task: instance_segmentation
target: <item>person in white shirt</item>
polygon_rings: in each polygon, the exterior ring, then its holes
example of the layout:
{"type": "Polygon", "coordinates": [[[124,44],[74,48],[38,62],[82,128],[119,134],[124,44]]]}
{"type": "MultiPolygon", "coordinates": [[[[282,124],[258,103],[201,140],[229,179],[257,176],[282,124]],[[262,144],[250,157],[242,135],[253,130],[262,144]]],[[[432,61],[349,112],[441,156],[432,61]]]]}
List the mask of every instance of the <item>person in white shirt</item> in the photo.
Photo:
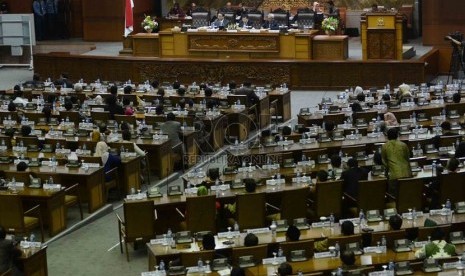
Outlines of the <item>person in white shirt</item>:
{"type": "Polygon", "coordinates": [[[23,93],[18,85],[17,84],[14,88],[14,96],[13,103],[16,104],[22,104],[24,108],[28,102],[29,101],[25,98],[23,98],[23,93]]]}

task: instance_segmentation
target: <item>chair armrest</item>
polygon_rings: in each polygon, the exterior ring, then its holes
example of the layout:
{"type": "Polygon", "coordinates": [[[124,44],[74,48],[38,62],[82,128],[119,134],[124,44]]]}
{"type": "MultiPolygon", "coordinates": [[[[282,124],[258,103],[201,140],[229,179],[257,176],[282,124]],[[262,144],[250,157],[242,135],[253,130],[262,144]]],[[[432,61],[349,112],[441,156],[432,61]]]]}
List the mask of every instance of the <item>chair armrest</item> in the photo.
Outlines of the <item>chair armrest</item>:
{"type": "Polygon", "coordinates": [[[28,214],[35,212],[38,212],[36,213],[40,216],[41,214],[40,209],[40,205],[35,205],[35,206],[28,210],[24,212],[25,215],[28,214]]]}
{"type": "Polygon", "coordinates": [[[355,198],[346,193],[343,193],[344,198],[346,198],[356,203],[357,201],[355,198]]]}
{"type": "Polygon", "coordinates": [[[73,191],[77,189],[79,185],[79,183],[76,183],[71,186],[66,188],[65,191],[67,193],[71,191],[73,191]]]}
{"type": "Polygon", "coordinates": [[[118,178],[118,171],[119,167],[115,167],[110,170],[106,172],[105,171],[105,176],[109,176],[113,175],[114,180],[119,181],[118,178]]]}
{"type": "Polygon", "coordinates": [[[272,207],[270,208],[274,209],[278,211],[281,211],[279,207],[273,205],[268,203],[264,203],[266,204],[266,207],[272,207]]]}
{"type": "Polygon", "coordinates": [[[182,146],[182,142],[180,142],[171,147],[172,150],[178,147],[182,146]]]}
{"type": "Polygon", "coordinates": [[[185,219],[185,215],[177,208],[176,209],[177,213],[184,219],[185,219]]]}
{"type": "Polygon", "coordinates": [[[124,227],[125,223],[120,216],[116,213],[115,213],[117,217],[118,221],[118,222],[119,225],[123,225],[124,227]]]}
{"type": "Polygon", "coordinates": [[[394,200],[396,200],[396,197],[395,196],[391,194],[386,192],[386,196],[391,199],[394,200]]]}

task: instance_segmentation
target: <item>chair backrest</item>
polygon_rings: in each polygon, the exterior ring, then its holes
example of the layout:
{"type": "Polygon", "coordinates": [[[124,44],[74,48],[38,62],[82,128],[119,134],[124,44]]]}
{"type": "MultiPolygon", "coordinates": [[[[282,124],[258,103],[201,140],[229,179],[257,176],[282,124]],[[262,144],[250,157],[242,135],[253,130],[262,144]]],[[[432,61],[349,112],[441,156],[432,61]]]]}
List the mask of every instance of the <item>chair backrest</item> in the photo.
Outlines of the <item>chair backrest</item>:
{"type": "Polygon", "coordinates": [[[136,123],[136,117],[133,115],[124,115],[114,114],[114,118],[120,125],[123,122],[125,122],[129,124],[130,125],[135,125],[136,123]]]}
{"type": "Polygon", "coordinates": [[[22,203],[19,195],[9,194],[5,194],[1,193],[0,196],[0,223],[7,231],[12,232],[23,232],[25,228],[24,223],[24,215],[22,203]]]}
{"type": "Polygon", "coordinates": [[[77,124],[80,122],[79,117],[79,112],[75,111],[60,111],[60,118],[62,121],[66,121],[66,118],[68,118],[70,122],[77,124]]]}
{"type": "Polygon", "coordinates": [[[90,163],[94,163],[98,164],[103,165],[103,163],[101,157],[91,156],[79,156],[78,158],[81,162],[90,163]]]}
{"type": "Polygon", "coordinates": [[[34,178],[38,178],[41,179],[41,183],[45,183],[49,181],[50,179],[51,176],[54,184],[60,184],[65,187],[72,183],[63,183],[61,174],[54,172],[46,171],[44,172],[34,172],[33,175],[34,178]]]}
{"type": "Polygon", "coordinates": [[[236,197],[236,218],[238,223],[242,229],[246,229],[263,227],[265,224],[265,193],[248,193],[244,194],[238,194],[236,197]]]}
{"type": "Polygon", "coordinates": [[[347,244],[352,243],[358,242],[361,248],[363,247],[362,242],[362,238],[361,234],[354,234],[356,235],[343,236],[339,236],[329,237],[328,240],[328,245],[330,246],[334,246],[336,242],[338,242],[342,253],[343,250],[344,251],[347,244]]]}
{"type": "Polygon", "coordinates": [[[328,121],[332,121],[336,124],[335,127],[339,124],[343,124],[345,120],[345,114],[343,113],[337,113],[333,114],[327,114],[323,116],[323,121],[328,122],[328,121]]]}
{"type": "Polygon", "coordinates": [[[121,149],[123,148],[128,151],[131,152],[135,151],[134,150],[134,144],[133,142],[125,141],[123,142],[114,142],[108,143],[108,146],[111,148],[116,149],[116,151],[120,153],[121,149]]]}
{"type": "Polygon", "coordinates": [[[224,18],[228,20],[230,22],[228,23],[233,23],[237,21],[235,19],[236,15],[235,17],[235,12],[225,12],[224,14],[224,18]]]}
{"type": "Polygon", "coordinates": [[[189,252],[182,252],[181,255],[181,263],[184,267],[188,267],[197,266],[198,260],[200,259],[204,262],[208,260],[210,262],[214,259],[215,255],[215,250],[201,250],[203,251],[189,252]]]}
{"type": "Polygon", "coordinates": [[[311,240],[304,240],[289,242],[284,242],[280,243],[280,247],[282,248],[284,256],[285,256],[289,259],[291,251],[300,250],[305,250],[306,254],[304,255],[308,258],[312,258],[314,254],[314,240],[309,239],[311,240]]]}
{"type": "Polygon", "coordinates": [[[138,105],[137,96],[136,94],[121,94],[119,95],[118,96],[118,97],[121,101],[122,103],[124,99],[128,99],[129,101],[130,103],[131,101],[133,106],[137,106],[138,105]]]}
{"type": "Polygon", "coordinates": [[[298,28],[301,29],[307,28],[312,29],[314,24],[314,13],[312,12],[308,12],[310,13],[298,13],[298,20],[297,25],[298,23],[298,28]]]}
{"type": "Polygon", "coordinates": [[[366,145],[355,145],[351,146],[347,146],[341,147],[341,150],[344,156],[353,157],[355,157],[357,153],[362,151],[366,153],[367,147],[366,145]]]}
{"type": "Polygon", "coordinates": [[[374,117],[376,119],[378,115],[378,112],[376,111],[362,111],[364,112],[360,112],[354,113],[354,119],[356,120],[361,119],[365,119],[366,124],[367,123],[371,122],[374,117]]]}
{"type": "Polygon", "coordinates": [[[399,229],[401,230],[396,230],[377,232],[372,232],[371,237],[371,244],[372,246],[376,246],[378,242],[381,242],[383,235],[386,239],[386,242],[387,248],[391,249],[394,248],[394,242],[395,240],[404,239],[406,238],[406,233],[405,229],[399,229]]]}
{"type": "Polygon", "coordinates": [[[318,157],[323,154],[327,154],[328,152],[327,148],[317,148],[319,149],[306,150],[302,151],[302,155],[303,154],[306,156],[307,160],[310,159],[314,161],[317,161],[318,157]]]}
{"type": "Polygon", "coordinates": [[[192,15],[192,26],[196,28],[204,26],[209,26],[210,24],[210,13],[208,12],[193,12],[192,15]]]}
{"type": "Polygon", "coordinates": [[[4,171],[4,175],[6,179],[10,180],[14,177],[16,182],[23,182],[27,187],[30,183],[30,176],[29,178],[30,172],[26,172],[8,171],[4,171]]]}
{"type": "Polygon", "coordinates": [[[315,216],[318,218],[322,216],[326,216],[332,213],[337,217],[340,217],[341,213],[342,206],[343,182],[339,180],[339,181],[318,182],[316,185],[315,196],[316,201],[315,212],[315,216]]]}
{"type": "Polygon", "coordinates": [[[194,122],[194,117],[192,116],[176,116],[175,120],[179,122],[183,125],[186,124],[188,126],[193,126],[194,122]]]}
{"type": "Polygon", "coordinates": [[[228,95],[227,98],[228,104],[233,105],[239,100],[241,105],[244,105],[249,106],[248,100],[246,95],[228,95]]]}
{"type": "Polygon", "coordinates": [[[423,179],[411,178],[404,179],[398,179],[398,193],[396,197],[396,207],[398,212],[401,213],[408,211],[408,209],[413,208],[417,210],[422,210],[423,204],[423,200],[422,196],[424,187],[423,179]]]}
{"type": "Polygon", "coordinates": [[[446,237],[449,237],[449,234],[451,227],[450,223],[445,225],[441,225],[433,227],[419,227],[418,229],[418,233],[417,240],[420,241],[424,241],[428,240],[428,239],[436,229],[440,229],[444,235],[444,240],[448,238],[446,237]]]}
{"type": "Polygon", "coordinates": [[[457,202],[465,201],[465,172],[461,172],[459,173],[449,173],[440,175],[439,194],[440,194],[439,199],[439,203],[443,204],[449,199],[453,205],[457,202]]]}
{"type": "Polygon", "coordinates": [[[186,218],[187,230],[190,230],[192,232],[207,231],[216,232],[216,195],[205,195],[207,196],[202,196],[186,197],[186,218]]]}
{"type": "Polygon", "coordinates": [[[267,257],[267,244],[262,244],[264,245],[260,245],[248,247],[233,247],[232,252],[232,265],[237,266],[239,262],[238,261],[239,257],[252,255],[254,258],[255,263],[260,263],[263,259],[267,257]]]}
{"type": "Polygon", "coordinates": [[[39,144],[38,137],[34,136],[28,137],[17,136],[19,137],[16,137],[16,142],[18,146],[21,141],[22,141],[24,145],[25,146],[34,145],[38,146],[39,144]]]}
{"type": "Polygon", "coordinates": [[[249,20],[251,23],[253,28],[258,29],[260,29],[262,25],[263,21],[263,14],[261,13],[249,13],[248,16],[249,20]]]}
{"type": "Polygon", "coordinates": [[[452,135],[448,136],[441,136],[440,139],[439,143],[440,147],[449,147],[456,144],[456,141],[462,141],[462,135],[452,135]]]}
{"type": "Polygon", "coordinates": [[[287,13],[274,13],[274,19],[278,24],[280,26],[289,26],[289,14],[287,13]]]}
{"type": "Polygon", "coordinates": [[[79,140],[78,143],[78,147],[83,148],[85,144],[86,149],[91,151],[93,153],[95,152],[95,148],[97,143],[97,141],[93,141],[79,140]]]}
{"type": "Polygon", "coordinates": [[[357,197],[358,205],[359,209],[368,210],[378,210],[381,212],[385,207],[385,199],[387,188],[387,179],[378,179],[376,180],[359,181],[358,198],[357,197]]]}
{"type": "Polygon", "coordinates": [[[110,120],[110,113],[107,111],[91,111],[91,117],[93,121],[97,121],[96,120],[105,122],[109,120],[110,120]]]}
{"type": "Polygon", "coordinates": [[[281,204],[281,219],[285,219],[288,221],[292,221],[297,218],[307,217],[306,216],[307,209],[306,200],[309,191],[310,190],[306,187],[299,188],[290,190],[285,190],[282,197],[281,204]]]}
{"type": "Polygon", "coordinates": [[[152,200],[143,200],[139,201],[128,201],[123,203],[125,224],[126,240],[129,242],[141,239],[144,240],[148,240],[155,237],[155,223],[154,208],[154,204],[152,200]]]}
{"type": "Polygon", "coordinates": [[[145,115],[145,121],[147,125],[152,125],[152,126],[157,123],[165,122],[166,121],[166,117],[162,115],[145,115]]]}

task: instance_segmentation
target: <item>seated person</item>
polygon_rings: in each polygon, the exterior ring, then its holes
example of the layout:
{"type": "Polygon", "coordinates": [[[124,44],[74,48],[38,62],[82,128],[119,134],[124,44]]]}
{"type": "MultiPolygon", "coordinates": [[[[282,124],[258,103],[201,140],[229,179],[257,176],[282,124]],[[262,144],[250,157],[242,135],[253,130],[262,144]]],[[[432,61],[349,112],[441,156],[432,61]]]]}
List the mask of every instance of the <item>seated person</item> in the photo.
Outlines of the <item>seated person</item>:
{"type": "Polygon", "coordinates": [[[19,85],[15,85],[14,90],[14,96],[13,103],[16,104],[22,104],[24,108],[27,105],[28,101],[29,100],[23,97],[23,93],[20,88],[19,85]]]}
{"type": "Polygon", "coordinates": [[[336,179],[341,177],[340,176],[342,168],[342,157],[337,154],[333,154],[330,158],[331,169],[328,170],[329,175],[332,179],[336,179]]]}
{"type": "Polygon", "coordinates": [[[455,245],[448,243],[444,240],[444,232],[440,228],[436,228],[431,234],[431,238],[432,242],[428,243],[421,248],[415,252],[415,258],[442,258],[454,256],[456,255],[455,245]]]}
{"type": "Polygon", "coordinates": [[[172,7],[168,13],[168,17],[184,17],[185,15],[184,11],[181,9],[179,3],[175,2],[173,8],[172,7]]]}
{"type": "Polygon", "coordinates": [[[244,239],[244,246],[246,247],[257,246],[259,241],[257,236],[255,234],[251,233],[250,233],[246,235],[244,239]]]}
{"type": "Polygon", "coordinates": [[[356,260],[354,252],[349,250],[344,250],[340,255],[340,260],[342,261],[343,265],[343,271],[354,270],[352,269],[356,268],[355,263],[356,260]]]}
{"type": "Polygon", "coordinates": [[[73,107],[73,102],[72,104],[71,100],[65,100],[64,107],[66,111],[72,111],[73,107]]]}
{"type": "Polygon", "coordinates": [[[240,22],[239,23],[239,27],[245,29],[250,28],[252,27],[252,23],[249,19],[247,14],[243,14],[240,22]]]}
{"type": "Polygon", "coordinates": [[[16,170],[19,172],[23,172],[27,170],[28,166],[26,162],[22,161],[18,163],[16,167],[16,170]]]}
{"type": "MultiPolygon", "coordinates": [[[[251,83],[249,82],[245,82],[242,88],[238,89],[235,91],[235,95],[245,95],[247,96],[247,100],[249,105],[253,105],[259,103],[260,99],[251,87],[251,83]]],[[[245,104],[247,103],[242,103],[245,104]]]]}
{"type": "Polygon", "coordinates": [[[321,27],[321,25],[324,19],[324,14],[321,7],[319,3],[315,1],[313,4],[314,18],[314,28],[316,29],[320,29],[321,27]]]}
{"type": "Polygon", "coordinates": [[[354,158],[350,158],[347,163],[348,169],[342,172],[340,179],[344,181],[343,186],[344,193],[345,193],[354,198],[357,198],[358,194],[358,188],[360,180],[368,180],[368,173],[365,169],[358,166],[358,161],[354,158]]]}
{"type": "Polygon", "coordinates": [[[432,141],[436,148],[439,149],[440,145],[440,137],[443,136],[449,136],[457,134],[451,131],[451,124],[449,121],[445,121],[441,123],[441,125],[442,135],[437,135],[432,138],[432,141]]]}
{"type": "Polygon", "coordinates": [[[317,183],[320,182],[324,182],[328,181],[329,176],[327,171],[323,170],[319,170],[317,173],[317,183]]]}
{"type": "Polygon", "coordinates": [[[181,132],[181,123],[177,121],[176,120],[176,116],[171,112],[167,114],[166,118],[166,122],[161,125],[161,129],[163,133],[168,135],[168,137],[171,142],[172,147],[177,146],[173,150],[175,153],[182,154],[182,146],[181,141],[179,136],[181,132]]]}
{"type": "Polygon", "coordinates": [[[341,233],[342,235],[347,236],[354,235],[354,224],[350,221],[344,221],[341,225],[341,233]]]}
{"type": "Polygon", "coordinates": [[[279,25],[274,19],[274,14],[270,13],[269,13],[266,20],[265,21],[262,25],[263,30],[264,29],[275,30],[279,30],[279,25]]]}
{"type": "Polygon", "coordinates": [[[21,136],[24,137],[29,137],[32,135],[30,135],[32,131],[32,129],[30,125],[22,125],[21,128],[21,136]]]}
{"type": "Polygon", "coordinates": [[[30,85],[34,88],[36,88],[44,85],[44,84],[40,79],[40,75],[38,73],[34,73],[33,76],[32,80],[27,81],[23,84],[26,85],[30,85]]]}
{"type": "Polygon", "coordinates": [[[278,268],[278,272],[277,275],[280,276],[287,276],[292,275],[292,267],[289,263],[285,262],[283,263],[281,263],[278,268]]]}
{"type": "Polygon", "coordinates": [[[222,29],[226,28],[230,22],[226,19],[224,17],[224,13],[220,13],[222,12],[218,13],[217,18],[212,24],[212,27],[222,29]]]}
{"type": "Polygon", "coordinates": [[[299,229],[296,226],[292,225],[290,226],[289,226],[286,232],[286,241],[299,241],[301,233],[299,229]]]}
{"type": "Polygon", "coordinates": [[[17,249],[14,244],[14,240],[6,239],[6,230],[0,225],[0,257],[1,255],[0,262],[0,275],[22,275],[22,273],[16,268],[14,264],[15,264],[17,260],[22,254],[21,250],[17,249]],[[11,269],[12,273],[2,274],[6,272],[11,269]]]}
{"type": "MultiPolygon", "coordinates": [[[[134,149],[135,153],[136,151],[137,156],[144,157],[145,157],[146,153],[146,152],[141,149],[137,145],[136,143],[133,143],[134,149]]],[[[125,130],[127,129],[123,130],[122,131],[122,140],[125,141],[131,141],[131,134],[130,130],[125,130]]]]}
{"type": "Polygon", "coordinates": [[[235,266],[231,269],[230,276],[246,276],[245,271],[243,268],[235,266]]]}
{"type": "Polygon", "coordinates": [[[457,92],[453,94],[452,99],[454,103],[460,103],[461,99],[461,94],[457,92]]]}
{"type": "Polygon", "coordinates": [[[11,112],[17,111],[17,109],[15,103],[12,101],[10,101],[8,105],[8,111],[11,112]]]}
{"type": "Polygon", "coordinates": [[[202,250],[215,250],[215,246],[216,247],[214,235],[210,233],[206,233],[208,234],[203,235],[202,240],[202,250]]]}
{"type": "Polygon", "coordinates": [[[396,214],[397,215],[392,215],[389,219],[389,225],[391,230],[400,230],[402,225],[403,221],[402,217],[400,215],[396,214]]]}
{"type": "MultiPolygon", "coordinates": [[[[118,167],[121,165],[121,161],[120,157],[109,153],[109,147],[105,142],[101,141],[100,141],[96,144],[94,156],[99,157],[101,157],[103,166],[104,166],[104,171],[105,173],[116,167],[118,167]]],[[[108,181],[112,180],[110,176],[105,176],[106,180],[107,181],[108,181]]]]}
{"type": "Polygon", "coordinates": [[[63,88],[73,88],[74,86],[72,82],[68,80],[68,73],[63,72],[62,74],[61,72],[60,78],[55,81],[54,83],[55,85],[59,85],[63,88]]]}
{"type": "Polygon", "coordinates": [[[465,157],[465,141],[461,141],[463,142],[460,142],[456,149],[455,154],[455,158],[460,158],[465,157]]]}
{"type": "Polygon", "coordinates": [[[453,157],[449,159],[447,163],[447,171],[448,169],[449,173],[453,173],[457,172],[458,168],[460,164],[459,160],[457,158],[453,157]]]}

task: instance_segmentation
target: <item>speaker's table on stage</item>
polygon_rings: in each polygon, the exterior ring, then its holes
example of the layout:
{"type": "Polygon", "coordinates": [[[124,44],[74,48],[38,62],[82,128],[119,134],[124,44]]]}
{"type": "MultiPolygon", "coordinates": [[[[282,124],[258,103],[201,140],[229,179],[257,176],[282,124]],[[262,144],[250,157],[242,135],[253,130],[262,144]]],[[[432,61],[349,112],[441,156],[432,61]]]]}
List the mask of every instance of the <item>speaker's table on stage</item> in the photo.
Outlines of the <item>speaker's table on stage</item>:
{"type": "Polygon", "coordinates": [[[260,58],[269,59],[311,59],[312,53],[312,39],[318,31],[312,30],[305,32],[291,32],[287,33],[271,32],[265,30],[245,31],[238,30],[230,31],[217,31],[215,32],[205,31],[173,32],[169,30],[164,30],[157,34],[153,33],[143,33],[132,35],[133,46],[133,56],[173,57],[214,58],[226,59],[229,58],[252,59],[260,58]]]}
{"type": "Polygon", "coordinates": [[[313,42],[313,60],[344,60],[348,58],[348,36],[344,35],[318,35],[313,38],[312,44],[313,42]]]}

